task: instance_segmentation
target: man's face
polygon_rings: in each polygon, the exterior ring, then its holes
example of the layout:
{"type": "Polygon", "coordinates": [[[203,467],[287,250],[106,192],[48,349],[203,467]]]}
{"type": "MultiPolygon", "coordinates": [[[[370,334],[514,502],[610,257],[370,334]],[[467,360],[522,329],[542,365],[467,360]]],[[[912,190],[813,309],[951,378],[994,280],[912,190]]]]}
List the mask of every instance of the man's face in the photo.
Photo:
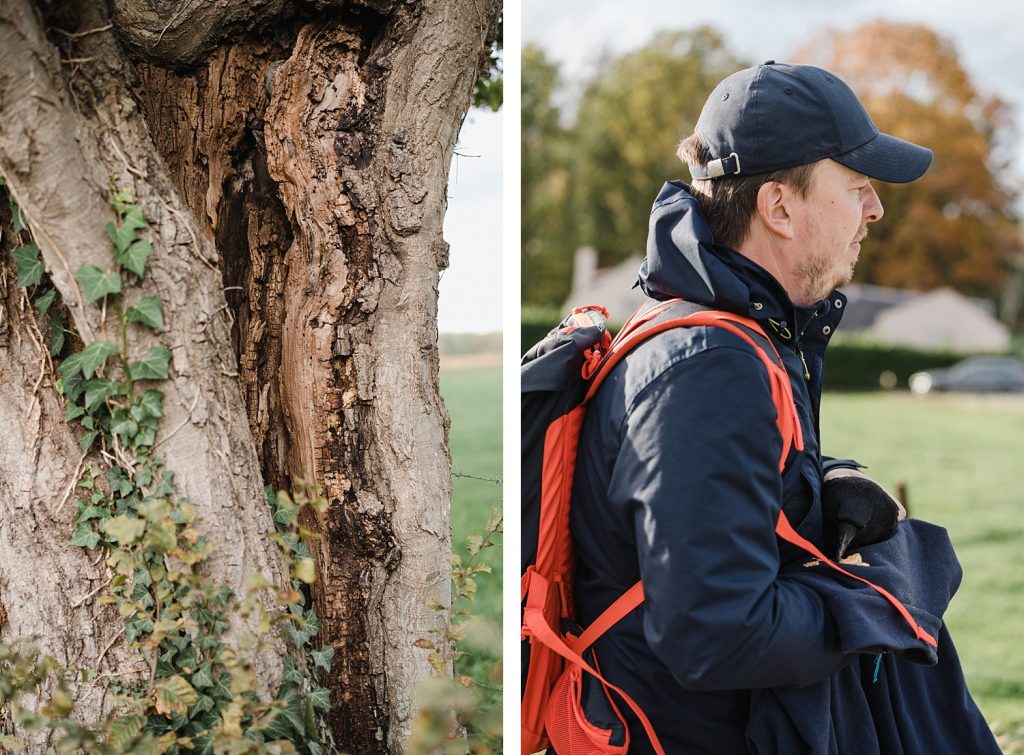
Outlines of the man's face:
{"type": "Polygon", "coordinates": [[[868,178],[829,159],[816,164],[808,194],[798,203],[799,213],[794,217],[796,228],[794,236],[799,255],[796,270],[797,303],[807,305],[824,299],[832,290],[849,282],[860,252],[860,243],[867,234],[867,225],[882,218],[883,207],[868,178]]]}

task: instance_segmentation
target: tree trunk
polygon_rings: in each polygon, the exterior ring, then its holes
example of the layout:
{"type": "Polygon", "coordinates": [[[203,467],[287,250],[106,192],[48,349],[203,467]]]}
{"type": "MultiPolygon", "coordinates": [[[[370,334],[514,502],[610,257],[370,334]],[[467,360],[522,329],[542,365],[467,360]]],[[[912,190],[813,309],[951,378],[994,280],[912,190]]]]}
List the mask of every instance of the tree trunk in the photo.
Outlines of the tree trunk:
{"type": "MultiPolygon", "coordinates": [[[[496,22],[498,3],[440,0],[403,4],[383,0],[291,7],[280,1],[201,4],[115,0],[112,20],[88,2],[48,9],[46,21],[24,0],[0,11],[0,171],[29,218],[48,273],[86,340],[108,328],[82,300],[72,273],[87,261],[104,267],[107,178],[132,186],[150,221],[154,251],[145,285],[163,299],[168,331],[153,337],[174,353],[160,451],[219,548],[214,566],[237,589],[254,570],[283,578],[280,560],[264,536],[271,528],[261,485],[288,489],[305,476],[322,488],[331,507],[307,526],[320,532],[313,602],[323,628],[321,640],[336,650],[331,675],[332,729],[339,748],[360,753],[399,751],[411,728],[415,687],[429,672],[427,652],[413,643],[445,628],[446,613],[431,609],[432,599],[449,602],[450,481],[445,412],[437,391],[436,312],[438,277],[448,258],[441,231],[452,150],[496,22]]],[[[99,585],[105,569],[67,545],[71,507],[57,508],[79,469],[80,453],[52,388],[53,369],[34,338],[34,315],[9,282],[0,348],[4,351],[0,417],[19,427],[0,441],[0,523],[0,601],[9,617],[3,638],[59,627],[42,644],[61,660],[94,664],[119,621],[76,600],[99,585]],[[24,550],[34,540],[32,570],[52,577],[55,585],[35,606],[23,599],[24,550]]],[[[75,712],[95,720],[102,708],[83,685],[75,712]]],[[[272,688],[276,664],[264,658],[260,678],[272,688]]]]}

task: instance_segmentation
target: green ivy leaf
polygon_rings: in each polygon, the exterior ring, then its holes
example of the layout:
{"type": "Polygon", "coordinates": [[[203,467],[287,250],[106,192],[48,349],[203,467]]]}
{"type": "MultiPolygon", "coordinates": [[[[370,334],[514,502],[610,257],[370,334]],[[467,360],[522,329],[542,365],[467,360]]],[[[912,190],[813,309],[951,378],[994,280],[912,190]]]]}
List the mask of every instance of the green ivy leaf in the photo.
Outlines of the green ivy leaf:
{"type": "Polygon", "coordinates": [[[85,384],[85,408],[87,412],[91,412],[102,403],[113,396],[117,395],[120,391],[120,385],[108,379],[102,378],[91,380],[85,384]]]}
{"type": "Polygon", "coordinates": [[[214,683],[211,671],[212,663],[208,662],[201,666],[191,675],[191,684],[198,689],[203,689],[213,687],[214,683]]]}
{"type": "Polygon", "coordinates": [[[67,406],[65,413],[65,417],[66,421],[70,422],[80,417],[85,414],[85,410],[80,406],[70,402],[67,406]]]}
{"type": "Polygon", "coordinates": [[[98,431],[88,431],[79,441],[80,448],[84,453],[91,448],[98,434],[98,431]]]}
{"type": "Polygon", "coordinates": [[[119,293],[121,289],[121,279],[119,274],[115,271],[105,273],[95,265],[89,264],[80,267],[74,277],[82,284],[87,301],[92,302],[112,293],[119,293]]]}
{"type": "Polygon", "coordinates": [[[151,379],[156,380],[163,380],[168,378],[168,364],[172,355],[170,351],[159,347],[151,347],[141,361],[132,362],[129,366],[129,374],[133,380],[151,379]]]}
{"type": "Polygon", "coordinates": [[[122,216],[135,201],[133,191],[130,187],[124,187],[111,195],[108,200],[115,208],[119,216],[122,216]]]}
{"type": "Polygon", "coordinates": [[[65,343],[65,331],[62,321],[55,312],[50,317],[51,332],[50,343],[49,347],[51,356],[56,356],[63,350],[65,343]]]}
{"type": "MultiPolygon", "coordinates": [[[[128,411],[122,408],[116,408],[111,415],[110,432],[119,435],[127,441],[133,437],[138,433],[139,427],[135,420],[131,417],[128,411]]],[[[88,390],[87,392],[87,402],[88,400],[88,390]]]]}
{"type": "Polygon", "coordinates": [[[61,365],[60,372],[63,377],[67,378],[81,372],[86,379],[92,378],[95,373],[104,365],[108,357],[119,352],[119,347],[112,341],[98,341],[90,344],[83,350],[67,357],[61,365]]]}
{"type": "Polygon", "coordinates": [[[13,257],[17,265],[18,272],[16,286],[21,287],[26,287],[30,285],[37,285],[42,281],[43,265],[39,255],[39,250],[36,244],[32,243],[16,248],[13,252],[13,257]]]}
{"type": "Polygon", "coordinates": [[[49,309],[55,299],[57,293],[55,289],[51,289],[51,290],[36,298],[34,303],[41,316],[45,316],[49,309]]]}
{"type": "Polygon", "coordinates": [[[103,522],[102,526],[112,541],[122,545],[127,545],[140,538],[145,530],[146,524],[145,519],[124,515],[109,518],[103,522]]]}
{"type": "Polygon", "coordinates": [[[89,505],[83,507],[76,517],[76,523],[81,524],[89,521],[93,519],[106,519],[110,518],[110,511],[106,507],[93,505],[89,505]]]}
{"type": "Polygon", "coordinates": [[[164,329],[164,322],[162,312],[162,301],[159,297],[151,296],[146,296],[141,299],[138,304],[128,309],[125,313],[125,317],[128,322],[136,322],[146,325],[155,330],[159,331],[164,329]]]}
{"type": "Polygon", "coordinates": [[[88,522],[82,522],[76,529],[74,536],[71,541],[71,544],[89,549],[95,548],[100,539],[100,535],[92,529],[88,522]]]}
{"type": "Polygon", "coordinates": [[[150,243],[142,239],[137,239],[123,252],[115,253],[115,259],[120,265],[134,273],[140,278],[144,277],[145,268],[148,258],[152,253],[153,249],[150,243]]]}
{"type": "Polygon", "coordinates": [[[19,233],[22,231],[27,229],[27,222],[23,212],[12,194],[9,194],[9,204],[13,217],[13,229],[14,233],[19,233]]]}
{"type": "Polygon", "coordinates": [[[332,646],[328,646],[318,651],[311,651],[309,655],[313,661],[316,668],[319,668],[329,672],[334,655],[334,650],[332,646]]]}
{"type": "Polygon", "coordinates": [[[137,405],[144,413],[147,418],[157,419],[163,417],[162,404],[164,395],[161,391],[154,389],[148,389],[142,396],[137,405]]]}
{"type": "Polygon", "coordinates": [[[317,709],[324,711],[330,710],[330,699],[329,690],[322,688],[316,688],[309,693],[309,698],[317,709]]]}

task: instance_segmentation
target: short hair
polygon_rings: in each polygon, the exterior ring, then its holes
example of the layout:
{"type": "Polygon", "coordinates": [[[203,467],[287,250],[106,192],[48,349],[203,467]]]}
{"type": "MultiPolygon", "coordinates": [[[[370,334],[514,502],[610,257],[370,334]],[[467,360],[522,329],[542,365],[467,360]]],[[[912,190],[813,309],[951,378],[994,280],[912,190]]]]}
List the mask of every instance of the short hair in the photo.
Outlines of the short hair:
{"type": "MultiPolygon", "coordinates": [[[[741,245],[749,233],[751,220],[755,212],[758,192],[761,186],[768,182],[778,182],[792,187],[801,197],[805,197],[811,186],[815,162],[762,174],[725,176],[713,179],[693,180],[690,191],[696,199],[703,215],[709,224],[716,243],[735,250],[741,245]]],[[[716,158],[698,136],[694,134],[681,141],[676,154],[682,162],[688,165],[704,165],[716,158]]]]}

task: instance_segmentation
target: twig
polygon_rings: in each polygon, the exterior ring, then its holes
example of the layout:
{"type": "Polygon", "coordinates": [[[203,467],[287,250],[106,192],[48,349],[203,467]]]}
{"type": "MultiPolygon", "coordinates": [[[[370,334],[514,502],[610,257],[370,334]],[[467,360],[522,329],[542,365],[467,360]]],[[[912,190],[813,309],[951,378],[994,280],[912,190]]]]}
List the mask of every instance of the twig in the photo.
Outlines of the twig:
{"type": "Polygon", "coordinates": [[[53,27],[53,31],[63,35],[69,39],[77,39],[97,33],[107,31],[113,28],[113,24],[108,24],[104,26],[78,32],[69,32],[59,28],[53,27]]]}
{"type": "Polygon", "coordinates": [[[107,653],[120,636],[125,633],[125,626],[122,626],[115,634],[107,645],[97,658],[95,665],[97,669],[100,667],[103,659],[107,653]]]}
{"type": "Polygon", "coordinates": [[[72,608],[76,608],[80,606],[85,602],[94,596],[100,591],[110,584],[112,577],[103,582],[95,589],[81,598],[74,601],[70,604],[72,608]]]}
{"type": "Polygon", "coordinates": [[[127,170],[138,178],[145,180],[146,176],[143,172],[133,167],[118,147],[112,135],[111,134],[110,139],[111,145],[119,158],[124,164],[127,170]]]}
{"type": "Polygon", "coordinates": [[[452,472],[452,478],[465,478],[478,480],[493,483],[499,485],[499,486],[503,484],[501,478],[489,478],[477,476],[460,472],[452,472]]]}
{"type": "Polygon", "coordinates": [[[81,57],[79,58],[62,58],[60,62],[67,64],[81,64],[93,62],[97,59],[93,57],[81,57]]]}
{"type": "Polygon", "coordinates": [[[79,479],[84,461],[89,451],[84,451],[79,461],[71,481],[62,498],[61,502],[54,513],[54,515],[58,515],[66,504],[79,479]]]}
{"type": "Polygon", "coordinates": [[[186,424],[191,420],[191,412],[195,409],[202,391],[197,389],[196,395],[191,406],[188,410],[188,416],[172,431],[153,445],[154,450],[163,443],[172,437],[186,424]]]}

